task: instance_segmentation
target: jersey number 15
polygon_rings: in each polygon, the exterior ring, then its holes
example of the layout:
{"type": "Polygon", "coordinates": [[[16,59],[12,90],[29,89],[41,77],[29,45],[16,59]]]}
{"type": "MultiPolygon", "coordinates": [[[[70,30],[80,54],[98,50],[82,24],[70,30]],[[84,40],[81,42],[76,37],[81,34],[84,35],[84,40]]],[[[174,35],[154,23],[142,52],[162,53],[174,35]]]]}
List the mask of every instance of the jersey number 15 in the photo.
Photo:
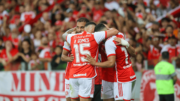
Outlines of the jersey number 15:
{"type": "Polygon", "coordinates": [[[76,63],[79,63],[81,59],[82,62],[85,62],[85,57],[81,55],[87,55],[87,54],[91,55],[90,51],[86,50],[84,50],[85,46],[86,48],[90,47],[90,43],[84,43],[80,44],[74,44],[75,54],[76,63]]]}

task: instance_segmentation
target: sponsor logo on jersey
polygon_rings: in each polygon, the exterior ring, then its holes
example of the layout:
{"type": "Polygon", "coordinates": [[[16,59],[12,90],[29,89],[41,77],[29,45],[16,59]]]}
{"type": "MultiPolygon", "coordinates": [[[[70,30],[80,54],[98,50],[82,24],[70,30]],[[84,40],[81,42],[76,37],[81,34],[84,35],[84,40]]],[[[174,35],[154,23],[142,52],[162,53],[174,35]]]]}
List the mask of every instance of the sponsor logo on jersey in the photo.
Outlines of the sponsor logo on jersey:
{"type": "Polygon", "coordinates": [[[132,79],[136,77],[136,75],[132,75],[134,76],[130,76],[130,79],[132,79]]]}
{"type": "Polygon", "coordinates": [[[131,65],[130,63],[129,65],[122,67],[125,69],[130,67],[131,65]]]}
{"type": "Polygon", "coordinates": [[[73,66],[83,66],[88,64],[90,63],[84,63],[80,64],[73,64],[73,66]]]}
{"type": "Polygon", "coordinates": [[[76,77],[81,76],[86,76],[88,74],[84,73],[86,74],[75,74],[72,76],[76,77]]]}

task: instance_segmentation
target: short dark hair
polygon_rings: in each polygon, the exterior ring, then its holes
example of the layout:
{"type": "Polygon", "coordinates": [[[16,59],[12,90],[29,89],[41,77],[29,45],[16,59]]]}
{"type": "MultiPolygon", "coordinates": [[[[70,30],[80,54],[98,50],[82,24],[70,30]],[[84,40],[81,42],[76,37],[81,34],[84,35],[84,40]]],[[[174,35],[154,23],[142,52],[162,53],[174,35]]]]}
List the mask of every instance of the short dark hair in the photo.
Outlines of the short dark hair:
{"type": "Polygon", "coordinates": [[[94,32],[95,30],[95,32],[100,31],[104,28],[106,28],[104,24],[102,23],[98,23],[100,24],[96,25],[94,32]]]}
{"type": "Polygon", "coordinates": [[[108,23],[106,21],[102,21],[99,23],[106,24],[108,23]]]}
{"type": "Polygon", "coordinates": [[[86,23],[90,21],[86,18],[84,17],[82,17],[78,19],[77,22],[86,22],[86,23]]]}
{"type": "Polygon", "coordinates": [[[92,22],[87,22],[85,26],[86,27],[90,25],[95,25],[96,27],[96,23],[92,22]]]}
{"type": "Polygon", "coordinates": [[[171,36],[169,36],[168,39],[175,39],[177,38],[173,35],[171,36]]]}
{"type": "Polygon", "coordinates": [[[170,28],[174,29],[172,25],[168,25],[167,24],[166,29],[169,27],[172,27],[170,28]]]}
{"type": "Polygon", "coordinates": [[[168,21],[166,22],[170,22],[170,19],[165,17],[166,18],[162,18],[161,22],[168,21]]]}
{"type": "Polygon", "coordinates": [[[59,45],[58,44],[55,48],[55,49],[58,48],[63,49],[63,47],[59,45]]]}
{"type": "Polygon", "coordinates": [[[169,53],[167,51],[163,51],[165,52],[162,52],[162,58],[165,59],[169,59],[169,53]]]}

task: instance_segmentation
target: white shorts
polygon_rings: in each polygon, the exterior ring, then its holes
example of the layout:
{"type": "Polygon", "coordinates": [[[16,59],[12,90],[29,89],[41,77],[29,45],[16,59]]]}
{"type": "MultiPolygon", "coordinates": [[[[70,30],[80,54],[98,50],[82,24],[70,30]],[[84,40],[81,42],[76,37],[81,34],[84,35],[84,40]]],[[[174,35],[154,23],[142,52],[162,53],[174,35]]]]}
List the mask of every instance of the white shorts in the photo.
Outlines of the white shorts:
{"type": "Polygon", "coordinates": [[[101,99],[107,99],[114,98],[114,89],[113,91],[114,87],[114,82],[110,82],[103,80],[102,81],[101,94],[101,99]]]}
{"type": "Polygon", "coordinates": [[[132,98],[131,99],[132,89],[133,91],[135,81],[131,82],[127,82],[123,83],[117,82],[114,83],[114,96],[115,100],[123,100],[123,99],[127,100],[131,100],[132,98]]]}
{"type": "Polygon", "coordinates": [[[69,80],[67,79],[65,79],[65,94],[66,98],[70,97],[70,93],[69,84],[69,80]]]}
{"type": "Polygon", "coordinates": [[[83,98],[93,98],[94,92],[94,88],[95,84],[93,83],[95,83],[93,78],[74,78],[76,79],[72,79],[68,80],[70,81],[70,95],[71,99],[76,99],[80,97],[83,98]]]}

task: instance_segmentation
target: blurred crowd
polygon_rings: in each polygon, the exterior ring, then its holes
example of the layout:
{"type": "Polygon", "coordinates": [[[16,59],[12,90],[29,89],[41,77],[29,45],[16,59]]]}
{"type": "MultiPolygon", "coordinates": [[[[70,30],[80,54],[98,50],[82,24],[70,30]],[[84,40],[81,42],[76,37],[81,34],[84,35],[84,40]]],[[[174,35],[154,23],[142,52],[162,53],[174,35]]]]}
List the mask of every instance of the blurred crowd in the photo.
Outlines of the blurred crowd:
{"type": "MultiPolygon", "coordinates": [[[[61,0],[61,3],[57,2],[60,0],[0,0],[0,70],[12,70],[12,65],[8,65],[14,62],[19,62],[22,66],[22,61],[27,66],[26,70],[42,70],[47,69],[49,64],[53,70],[61,69],[65,69],[65,63],[60,59],[64,42],[62,41],[61,36],[67,29],[72,28],[76,26],[76,20],[81,17],[87,17],[90,21],[94,21],[95,23],[106,22],[109,27],[114,27],[125,34],[126,38],[129,42],[135,49],[137,53],[136,57],[132,57],[132,63],[135,71],[143,71],[145,64],[145,60],[148,60],[150,64],[154,65],[159,60],[161,51],[168,43],[170,48],[174,48],[175,52],[172,53],[170,57],[170,62],[175,61],[177,66],[179,66],[180,58],[180,37],[180,23],[177,17],[173,17],[169,12],[179,6],[180,3],[179,0],[61,0]],[[29,31],[25,31],[25,26],[23,31],[19,29],[25,25],[27,25],[29,31]],[[162,21],[157,21],[157,19],[165,15],[167,15],[160,20],[162,21]],[[41,17],[37,21],[33,20],[39,16],[41,17]],[[53,5],[52,9],[49,7],[53,5]],[[50,9],[49,12],[45,10],[50,9]],[[27,24],[31,22],[30,26],[27,24]]],[[[21,65],[16,69],[21,69],[21,65]]]]}

